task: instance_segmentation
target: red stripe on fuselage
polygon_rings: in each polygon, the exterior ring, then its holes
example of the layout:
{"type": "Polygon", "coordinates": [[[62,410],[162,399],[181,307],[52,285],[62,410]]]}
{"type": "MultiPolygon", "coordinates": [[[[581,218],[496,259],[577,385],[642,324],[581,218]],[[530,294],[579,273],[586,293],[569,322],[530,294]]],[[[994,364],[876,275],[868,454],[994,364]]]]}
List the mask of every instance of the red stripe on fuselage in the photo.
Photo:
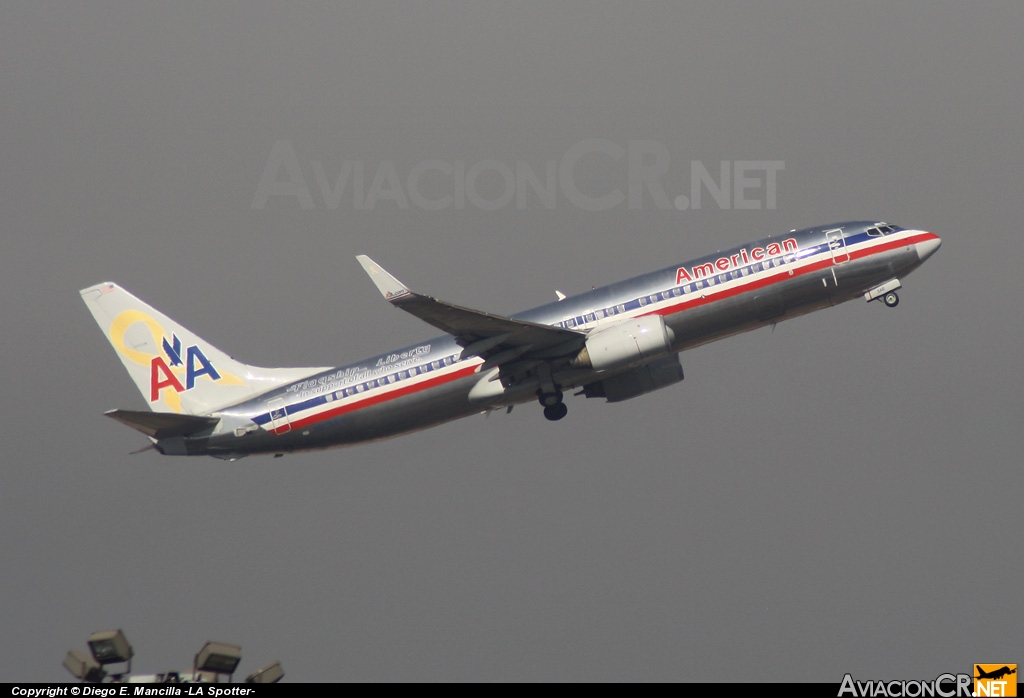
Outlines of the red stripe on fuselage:
{"type": "Polygon", "coordinates": [[[276,434],[284,433],[288,431],[298,429],[360,409],[437,386],[475,373],[477,368],[478,364],[454,371],[445,375],[432,378],[410,385],[399,387],[390,391],[371,396],[312,415],[291,421],[288,427],[275,428],[267,431],[276,434]]]}
{"type": "MultiPolygon", "coordinates": [[[[450,373],[372,396],[290,422],[288,428],[270,429],[271,433],[278,434],[312,425],[347,413],[431,388],[475,373],[478,365],[473,365],[450,373]]],[[[783,280],[833,267],[833,258],[829,258],[795,269],[784,269],[767,277],[756,279],[735,287],[679,302],[670,306],[636,316],[638,317],[654,314],[667,315],[769,286],[783,280]]],[[[889,241],[852,252],[846,250],[851,260],[860,259],[939,237],[931,233],[925,233],[908,238],[889,241]]]]}
{"type": "MultiPolygon", "coordinates": [[[[811,273],[834,266],[833,259],[830,257],[797,269],[783,270],[763,278],[755,279],[729,289],[713,292],[639,315],[638,317],[655,314],[670,315],[683,310],[697,307],[769,286],[784,280],[811,273]]],[[[902,247],[908,247],[923,241],[939,238],[931,232],[903,239],[890,241],[854,251],[844,250],[850,257],[850,261],[861,259],[902,247]]]]}

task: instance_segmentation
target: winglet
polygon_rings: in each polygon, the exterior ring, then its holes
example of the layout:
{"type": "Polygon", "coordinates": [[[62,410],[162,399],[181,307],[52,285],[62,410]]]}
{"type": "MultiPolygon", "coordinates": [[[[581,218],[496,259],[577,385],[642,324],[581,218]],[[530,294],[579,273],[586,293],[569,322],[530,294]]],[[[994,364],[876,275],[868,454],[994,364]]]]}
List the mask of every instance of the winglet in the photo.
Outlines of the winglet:
{"type": "Polygon", "coordinates": [[[357,255],[357,259],[370,278],[384,297],[389,301],[393,301],[397,299],[410,294],[410,290],[403,284],[388,272],[366,255],[357,255]]]}

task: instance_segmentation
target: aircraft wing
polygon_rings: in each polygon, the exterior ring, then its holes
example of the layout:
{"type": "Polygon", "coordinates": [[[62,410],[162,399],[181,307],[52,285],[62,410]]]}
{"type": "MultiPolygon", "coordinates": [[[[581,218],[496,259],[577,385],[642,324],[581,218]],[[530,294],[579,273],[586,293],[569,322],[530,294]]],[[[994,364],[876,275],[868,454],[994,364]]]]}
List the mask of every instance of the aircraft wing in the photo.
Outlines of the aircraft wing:
{"type": "Polygon", "coordinates": [[[463,356],[475,355],[486,359],[489,366],[499,365],[518,359],[548,360],[574,354],[583,346],[586,338],[584,334],[571,330],[509,318],[463,307],[414,292],[364,254],[356,258],[385,298],[395,306],[454,336],[459,344],[464,347],[463,356]]]}

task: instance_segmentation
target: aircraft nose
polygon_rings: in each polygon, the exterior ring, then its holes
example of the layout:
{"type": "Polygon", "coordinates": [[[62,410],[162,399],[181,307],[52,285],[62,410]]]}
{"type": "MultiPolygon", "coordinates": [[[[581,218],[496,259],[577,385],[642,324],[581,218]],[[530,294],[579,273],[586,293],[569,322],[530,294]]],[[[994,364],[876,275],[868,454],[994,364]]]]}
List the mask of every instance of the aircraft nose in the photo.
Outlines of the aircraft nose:
{"type": "Polygon", "coordinates": [[[919,259],[923,262],[937,251],[941,245],[941,238],[937,235],[929,233],[929,238],[917,243],[916,247],[919,259]]]}

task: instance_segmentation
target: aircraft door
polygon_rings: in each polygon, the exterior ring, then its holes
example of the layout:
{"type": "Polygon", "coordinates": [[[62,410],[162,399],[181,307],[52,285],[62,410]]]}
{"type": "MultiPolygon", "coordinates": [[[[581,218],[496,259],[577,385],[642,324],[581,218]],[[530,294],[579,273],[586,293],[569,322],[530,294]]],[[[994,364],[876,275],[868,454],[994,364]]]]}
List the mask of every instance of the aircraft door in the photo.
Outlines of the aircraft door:
{"type": "Polygon", "coordinates": [[[826,243],[828,244],[833,263],[830,269],[834,287],[838,287],[838,278],[836,274],[835,268],[850,261],[850,256],[842,229],[829,230],[825,232],[826,243]]]}
{"type": "Polygon", "coordinates": [[[842,229],[827,230],[825,234],[834,265],[839,265],[850,261],[850,256],[846,244],[842,229]]]}
{"type": "Polygon", "coordinates": [[[288,412],[283,398],[278,397],[267,401],[267,405],[271,420],[272,427],[275,433],[280,434],[287,433],[291,428],[288,412]]]}

